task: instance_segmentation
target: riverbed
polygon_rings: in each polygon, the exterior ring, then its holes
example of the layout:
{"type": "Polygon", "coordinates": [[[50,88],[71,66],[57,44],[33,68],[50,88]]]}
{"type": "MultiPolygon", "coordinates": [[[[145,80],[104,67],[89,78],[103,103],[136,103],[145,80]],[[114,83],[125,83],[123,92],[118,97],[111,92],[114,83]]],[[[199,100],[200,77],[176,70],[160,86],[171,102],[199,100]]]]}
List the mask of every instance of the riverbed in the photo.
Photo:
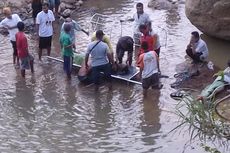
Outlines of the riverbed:
{"type": "MultiPolygon", "coordinates": [[[[145,11],[149,14],[155,28],[161,36],[161,46],[160,65],[162,73],[169,76],[169,78],[162,78],[161,81],[164,85],[161,90],[149,90],[147,98],[143,98],[141,86],[113,80],[113,90],[109,91],[106,85],[100,86],[99,91],[95,92],[93,86],[84,86],[80,84],[75,74],[70,82],[66,80],[62,67],[60,63],[48,61],[43,57],[43,63],[38,63],[37,46],[37,42],[32,34],[28,34],[30,46],[30,50],[35,57],[35,73],[31,74],[28,70],[26,74],[26,79],[21,78],[19,70],[15,69],[12,63],[12,49],[7,37],[0,36],[1,64],[0,78],[1,82],[0,87],[0,152],[51,153],[94,152],[131,152],[181,153],[185,149],[186,153],[201,153],[205,152],[198,141],[185,148],[184,146],[189,140],[190,135],[185,129],[181,129],[181,132],[171,133],[167,133],[179,124],[178,117],[174,114],[177,101],[170,98],[169,94],[175,90],[169,86],[174,80],[173,76],[176,72],[177,65],[185,61],[185,51],[186,46],[189,41],[191,31],[197,30],[187,19],[184,12],[184,4],[180,4],[177,8],[170,10],[155,10],[147,7],[148,0],[141,0],[145,5],[145,11]]],[[[120,24],[119,20],[131,17],[135,11],[136,0],[116,0],[112,1],[98,0],[89,0],[85,2],[81,11],[74,13],[73,18],[77,20],[85,29],[90,29],[89,22],[93,11],[109,16],[106,20],[105,31],[111,38],[115,50],[115,44],[120,36],[128,35],[132,36],[132,23],[126,23],[120,24]]],[[[210,60],[214,62],[219,68],[225,67],[225,63],[230,56],[230,47],[229,43],[204,36],[201,36],[207,41],[210,52],[210,60]]],[[[60,57],[60,48],[58,39],[59,35],[60,24],[56,21],[53,46],[51,56],[60,57]]],[[[79,32],[76,41],[77,51],[84,52],[90,40],[90,38],[83,33],[79,32]]]]}

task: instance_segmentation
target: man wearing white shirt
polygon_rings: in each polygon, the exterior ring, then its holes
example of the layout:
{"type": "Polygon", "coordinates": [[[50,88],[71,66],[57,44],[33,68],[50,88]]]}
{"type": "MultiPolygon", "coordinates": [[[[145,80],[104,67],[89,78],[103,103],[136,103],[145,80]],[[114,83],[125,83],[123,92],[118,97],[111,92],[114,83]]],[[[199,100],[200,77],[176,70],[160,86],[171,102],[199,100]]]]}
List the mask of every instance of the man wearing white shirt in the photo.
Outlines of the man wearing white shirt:
{"type": "Polygon", "coordinates": [[[55,20],[55,19],[54,15],[52,11],[47,8],[49,8],[49,4],[47,3],[43,3],[43,10],[39,13],[38,14],[36,19],[36,23],[38,31],[39,39],[39,60],[41,60],[42,53],[42,49],[47,49],[47,55],[50,56],[52,40],[53,30],[53,23],[55,20]]]}
{"type": "Polygon", "coordinates": [[[130,21],[134,21],[134,32],[133,30],[134,36],[133,35],[135,44],[139,44],[140,43],[139,41],[141,34],[139,30],[139,26],[142,25],[146,25],[150,22],[151,22],[148,14],[145,13],[143,9],[144,8],[143,3],[138,3],[137,2],[136,7],[137,12],[133,15],[133,19],[130,19],[130,21]]]}
{"type": "Polygon", "coordinates": [[[15,66],[19,66],[19,59],[17,55],[16,42],[15,34],[18,32],[17,23],[22,20],[20,18],[17,14],[12,14],[11,9],[9,7],[5,7],[4,9],[3,7],[3,14],[4,14],[6,18],[0,22],[0,28],[6,28],[8,30],[11,43],[12,43],[13,51],[13,63],[17,65],[15,66]]]}
{"type": "Polygon", "coordinates": [[[206,44],[200,37],[199,33],[196,31],[195,31],[191,33],[191,38],[190,42],[187,47],[186,52],[188,56],[192,58],[194,63],[197,63],[202,62],[207,60],[209,52],[208,51],[207,45],[206,44]]]}

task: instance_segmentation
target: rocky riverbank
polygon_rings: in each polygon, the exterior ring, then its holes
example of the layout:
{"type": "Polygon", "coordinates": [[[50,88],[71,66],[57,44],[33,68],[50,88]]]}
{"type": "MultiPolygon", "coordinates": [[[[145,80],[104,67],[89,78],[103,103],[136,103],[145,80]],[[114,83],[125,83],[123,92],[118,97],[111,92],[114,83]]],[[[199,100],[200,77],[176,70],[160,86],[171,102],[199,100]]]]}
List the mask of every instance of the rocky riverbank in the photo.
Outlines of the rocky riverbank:
{"type": "MultiPolygon", "coordinates": [[[[31,0],[4,0],[0,1],[0,12],[2,12],[2,8],[8,6],[12,8],[13,13],[17,13],[25,23],[27,28],[31,27],[33,26],[32,11],[31,4],[31,0]]],[[[61,3],[59,9],[59,14],[61,15],[65,12],[73,13],[71,12],[76,11],[79,9],[80,9],[83,4],[85,0],[61,0],[61,3]]],[[[3,19],[4,17],[2,13],[0,15],[0,19],[3,19]]]]}
{"type": "Polygon", "coordinates": [[[230,40],[230,1],[228,0],[218,0],[213,1],[207,0],[186,0],[186,6],[185,4],[186,11],[186,15],[193,25],[194,25],[200,30],[206,34],[212,36],[222,39],[226,40],[230,40]]]}

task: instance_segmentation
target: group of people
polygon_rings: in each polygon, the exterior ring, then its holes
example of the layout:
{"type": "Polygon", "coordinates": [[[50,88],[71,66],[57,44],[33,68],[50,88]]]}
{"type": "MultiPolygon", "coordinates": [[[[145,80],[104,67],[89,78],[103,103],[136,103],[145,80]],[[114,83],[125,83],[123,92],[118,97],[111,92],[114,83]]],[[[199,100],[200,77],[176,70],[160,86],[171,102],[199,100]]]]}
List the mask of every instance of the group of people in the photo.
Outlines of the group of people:
{"type": "MultiPolygon", "coordinates": [[[[77,64],[81,64],[81,68],[78,73],[79,80],[83,82],[93,82],[98,89],[100,75],[102,71],[106,80],[111,84],[111,74],[116,72],[118,69],[128,71],[128,67],[132,65],[133,59],[134,45],[137,52],[136,66],[140,67],[140,73],[142,80],[143,92],[146,96],[146,92],[150,87],[160,89],[162,85],[159,80],[160,70],[159,63],[160,49],[161,47],[158,34],[153,30],[149,16],[144,11],[142,3],[137,3],[136,7],[137,11],[134,15],[132,19],[127,19],[134,22],[134,33],[133,37],[128,36],[124,36],[119,39],[116,45],[116,52],[114,53],[111,43],[108,37],[102,30],[98,30],[93,34],[91,42],[88,45],[86,53],[83,62],[77,64]],[[127,58],[126,62],[123,62],[124,53],[127,52],[127,58]]],[[[6,28],[9,32],[10,38],[13,48],[13,63],[19,68],[19,58],[20,60],[21,75],[25,78],[25,69],[31,68],[31,72],[34,72],[33,63],[34,58],[29,52],[27,39],[23,31],[24,31],[25,26],[18,15],[12,13],[10,7],[3,8],[3,13],[6,18],[0,22],[0,27],[6,28]]],[[[52,10],[49,9],[49,3],[41,3],[42,9],[40,11],[40,0],[33,0],[33,16],[35,20],[37,32],[39,39],[39,47],[38,56],[39,60],[42,60],[42,50],[47,48],[47,54],[49,57],[51,50],[52,39],[53,33],[53,23],[55,20],[55,16],[52,10]]],[[[88,35],[90,34],[80,26],[76,21],[71,18],[70,13],[63,16],[65,20],[61,28],[60,41],[62,53],[64,61],[63,67],[68,79],[71,79],[71,75],[75,45],[75,40],[76,38],[75,31],[81,31],[88,35]]],[[[191,38],[186,50],[187,55],[192,59],[194,64],[206,61],[208,56],[208,49],[206,44],[200,37],[198,32],[195,31],[191,33],[191,38]]],[[[58,5],[59,1],[51,0],[53,5],[54,4],[58,5]]]]}
{"type": "MultiPolygon", "coordinates": [[[[136,66],[140,67],[140,72],[142,80],[142,84],[145,94],[147,89],[151,87],[160,89],[162,85],[159,81],[159,75],[160,71],[159,66],[159,60],[160,48],[159,37],[153,30],[151,26],[151,22],[149,17],[143,10],[143,4],[138,2],[136,6],[137,12],[133,17],[133,19],[129,19],[129,21],[134,21],[135,26],[134,27],[134,38],[128,36],[124,36],[119,39],[116,45],[116,53],[113,53],[112,46],[108,37],[102,30],[97,30],[95,34],[93,34],[92,40],[89,44],[87,48],[86,54],[82,63],[76,63],[81,65],[78,75],[78,77],[81,82],[93,82],[98,89],[100,74],[102,71],[106,80],[111,84],[111,74],[116,72],[118,69],[127,70],[128,71],[127,67],[131,66],[133,61],[133,57],[134,45],[135,44],[138,55],[136,62],[136,66]],[[123,62],[123,58],[126,51],[127,53],[127,58],[126,62],[123,62]],[[138,40],[134,40],[139,36],[138,40]]],[[[73,59],[74,41],[71,40],[71,32],[70,32],[73,27],[70,23],[65,21],[63,25],[63,30],[60,36],[60,43],[61,43],[64,61],[64,69],[66,73],[68,78],[71,78],[71,68],[73,59]]]]}

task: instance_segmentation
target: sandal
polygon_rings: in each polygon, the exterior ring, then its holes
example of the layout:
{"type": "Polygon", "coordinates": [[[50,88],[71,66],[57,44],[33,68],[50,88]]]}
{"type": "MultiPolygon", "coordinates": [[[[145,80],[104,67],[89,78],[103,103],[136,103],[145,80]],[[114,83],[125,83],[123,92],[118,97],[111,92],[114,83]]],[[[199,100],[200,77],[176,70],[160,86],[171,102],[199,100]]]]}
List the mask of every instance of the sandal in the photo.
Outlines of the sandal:
{"type": "Polygon", "coordinates": [[[174,74],[174,77],[177,78],[181,78],[189,76],[189,74],[186,70],[185,72],[182,72],[174,74]]]}
{"type": "Polygon", "coordinates": [[[175,98],[183,98],[184,96],[183,92],[182,94],[181,91],[177,91],[172,93],[171,92],[170,97],[175,98]]]}

